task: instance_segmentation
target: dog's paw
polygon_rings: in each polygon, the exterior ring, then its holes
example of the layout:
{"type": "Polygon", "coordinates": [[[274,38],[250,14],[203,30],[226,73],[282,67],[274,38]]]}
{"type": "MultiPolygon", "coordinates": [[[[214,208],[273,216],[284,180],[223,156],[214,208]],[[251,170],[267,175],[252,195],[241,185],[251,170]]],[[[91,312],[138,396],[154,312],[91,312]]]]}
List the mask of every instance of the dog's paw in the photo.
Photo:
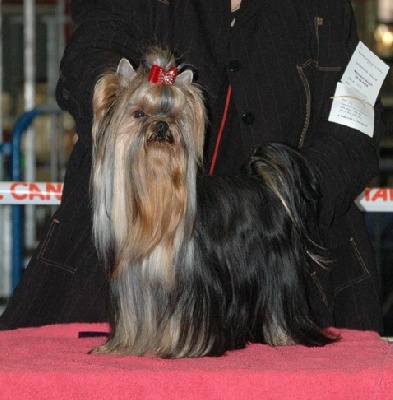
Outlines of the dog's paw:
{"type": "Polygon", "coordinates": [[[107,347],[106,344],[103,344],[103,345],[96,347],[90,350],[88,354],[107,354],[112,352],[114,351],[107,347]]]}

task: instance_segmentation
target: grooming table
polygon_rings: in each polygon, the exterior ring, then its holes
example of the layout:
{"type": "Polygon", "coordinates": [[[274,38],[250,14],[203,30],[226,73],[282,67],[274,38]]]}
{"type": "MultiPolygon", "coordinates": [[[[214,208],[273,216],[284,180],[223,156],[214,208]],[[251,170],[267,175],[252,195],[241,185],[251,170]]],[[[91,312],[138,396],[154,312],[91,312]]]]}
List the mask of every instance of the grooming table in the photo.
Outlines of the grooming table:
{"type": "Polygon", "coordinates": [[[136,399],[226,399],[291,399],[312,400],[335,399],[393,399],[393,345],[379,337],[377,333],[346,330],[339,330],[342,338],[340,342],[323,348],[308,348],[297,346],[275,348],[264,345],[249,345],[246,349],[229,352],[220,358],[165,360],[151,357],[141,358],[131,356],[93,355],[87,354],[90,349],[104,342],[105,337],[92,337],[78,338],[79,332],[108,332],[107,324],[67,324],[0,332],[0,400],[54,399],[81,400],[136,399]]]}

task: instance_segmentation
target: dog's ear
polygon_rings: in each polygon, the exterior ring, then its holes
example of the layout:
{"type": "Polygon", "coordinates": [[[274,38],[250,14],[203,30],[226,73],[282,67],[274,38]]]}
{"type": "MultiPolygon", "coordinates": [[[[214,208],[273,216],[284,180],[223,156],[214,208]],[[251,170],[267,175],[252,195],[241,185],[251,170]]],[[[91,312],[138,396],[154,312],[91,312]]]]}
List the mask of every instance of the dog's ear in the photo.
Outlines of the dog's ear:
{"type": "Polygon", "coordinates": [[[119,63],[118,67],[117,68],[117,74],[119,75],[120,81],[119,79],[119,84],[121,88],[127,88],[135,77],[136,73],[136,72],[133,67],[127,59],[123,58],[122,58],[119,63]]]}
{"type": "Polygon", "coordinates": [[[175,82],[178,83],[183,84],[187,84],[192,83],[193,79],[193,74],[192,70],[188,69],[186,70],[185,70],[176,77],[175,82]]]}
{"type": "Polygon", "coordinates": [[[129,87],[136,74],[136,72],[127,59],[123,58],[119,63],[116,72],[111,72],[104,75],[102,77],[97,83],[94,90],[93,101],[93,109],[95,121],[99,123],[105,116],[110,108],[125,89],[129,87]]]}

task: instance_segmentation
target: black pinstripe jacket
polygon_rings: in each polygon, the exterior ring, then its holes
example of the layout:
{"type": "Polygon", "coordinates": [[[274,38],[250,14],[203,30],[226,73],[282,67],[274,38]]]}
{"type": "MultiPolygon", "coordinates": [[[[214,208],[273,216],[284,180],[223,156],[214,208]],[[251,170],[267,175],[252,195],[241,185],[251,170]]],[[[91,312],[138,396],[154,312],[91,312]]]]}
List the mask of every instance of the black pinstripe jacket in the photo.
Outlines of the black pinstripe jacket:
{"type": "Polygon", "coordinates": [[[60,106],[74,116],[79,140],[71,157],[66,177],[63,203],[55,216],[48,234],[31,263],[44,263],[75,274],[82,262],[90,262],[92,268],[98,268],[90,238],[91,228],[88,193],[88,187],[91,159],[91,98],[94,85],[100,75],[108,68],[114,68],[121,57],[127,57],[137,65],[141,53],[146,45],[159,43],[167,45],[197,70],[198,82],[205,88],[212,124],[207,139],[206,158],[209,163],[215,138],[215,127],[220,117],[220,97],[229,83],[232,88],[232,124],[225,132],[217,160],[216,171],[234,173],[260,142],[271,140],[286,142],[300,148],[320,172],[322,190],[320,226],[324,243],[332,250],[332,272],[318,270],[311,274],[309,288],[313,306],[326,324],[355,328],[382,330],[377,280],[372,252],[362,217],[353,202],[355,198],[378,172],[377,146],[383,128],[380,118],[381,106],[376,107],[375,135],[372,139],[356,130],[328,122],[327,118],[336,85],[358,41],[352,9],[348,0],[243,0],[235,25],[231,28],[230,0],[73,0],[72,13],[76,29],[64,53],[56,95],[60,106]]]}

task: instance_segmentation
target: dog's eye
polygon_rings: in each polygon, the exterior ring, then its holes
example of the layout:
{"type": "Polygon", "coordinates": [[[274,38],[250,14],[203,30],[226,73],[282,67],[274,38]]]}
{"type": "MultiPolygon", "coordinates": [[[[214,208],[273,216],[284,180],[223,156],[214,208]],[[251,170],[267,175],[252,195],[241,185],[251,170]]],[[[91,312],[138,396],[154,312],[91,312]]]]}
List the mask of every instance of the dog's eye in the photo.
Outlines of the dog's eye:
{"type": "Polygon", "coordinates": [[[135,118],[144,118],[142,117],[146,116],[145,112],[142,110],[138,110],[133,113],[133,114],[135,118]]]}

